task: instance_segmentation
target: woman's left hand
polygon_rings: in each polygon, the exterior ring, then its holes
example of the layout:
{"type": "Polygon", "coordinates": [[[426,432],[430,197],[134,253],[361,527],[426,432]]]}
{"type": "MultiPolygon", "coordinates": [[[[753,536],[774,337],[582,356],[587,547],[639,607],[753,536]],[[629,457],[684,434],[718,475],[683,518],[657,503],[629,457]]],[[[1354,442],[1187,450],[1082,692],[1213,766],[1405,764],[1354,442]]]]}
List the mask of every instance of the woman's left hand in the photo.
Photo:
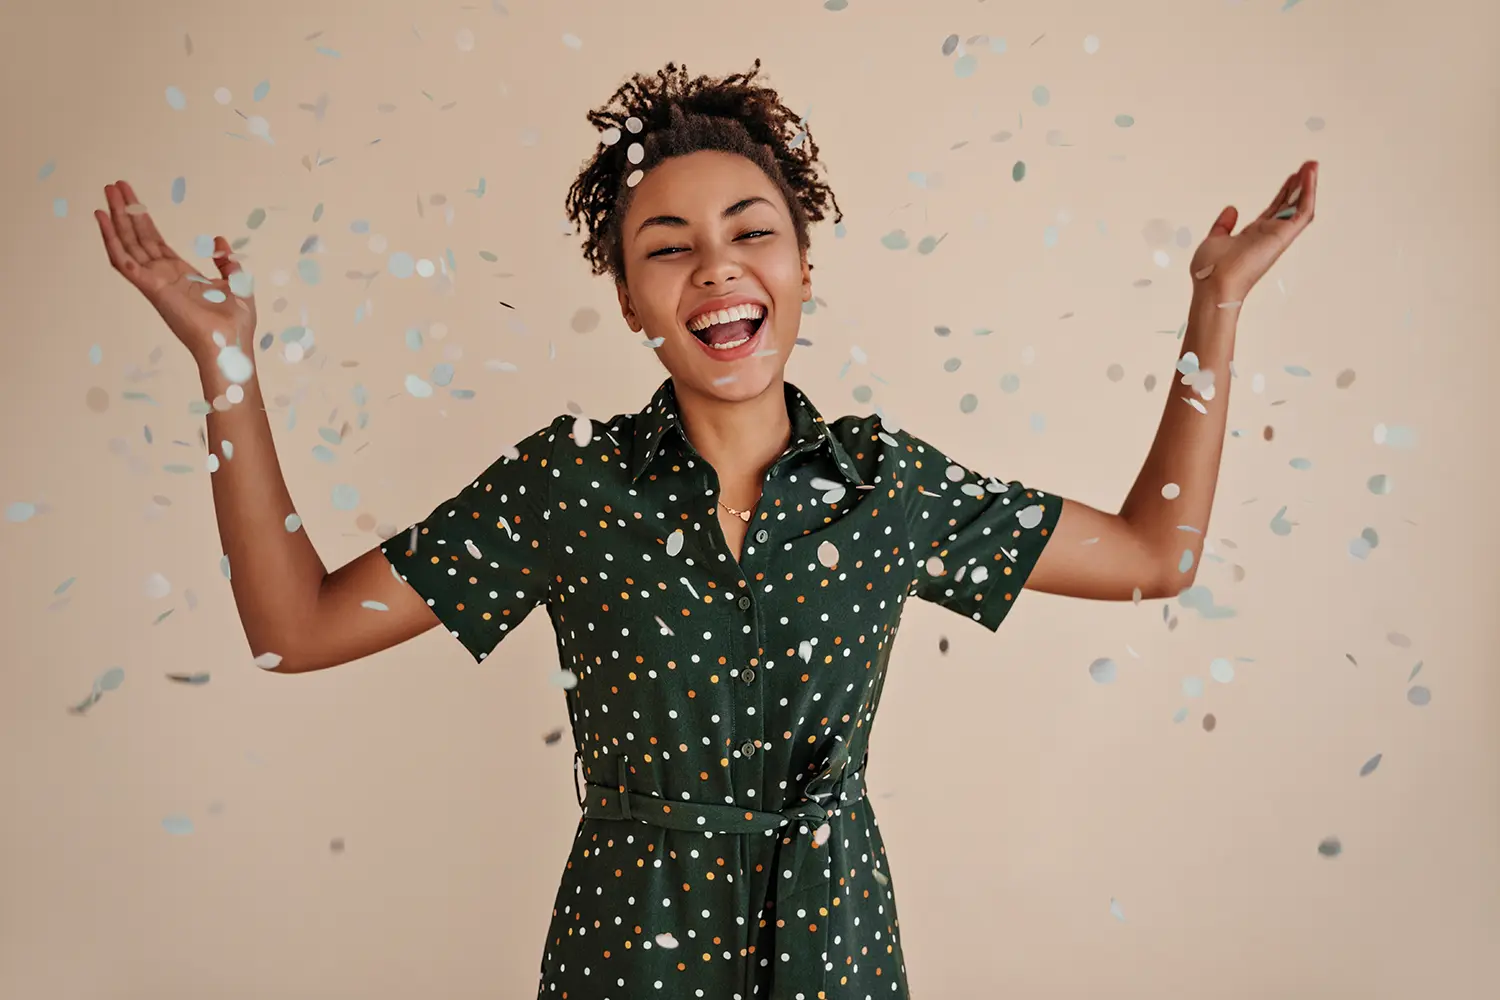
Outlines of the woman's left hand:
{"type": "Polygon", "coordinates": [[[1196,287],[1207,284],[1226,300],[1241,301],[1286,249],[1314,219],[1318,166],[1317,161],[1308,161],[1286,179],[1276,197],[1263,213],[1236,234],[1232,234],[1239,214],[1232,205],[1221,212],[1204,241],[1197,249],[1189,266],[1196,287]]]}

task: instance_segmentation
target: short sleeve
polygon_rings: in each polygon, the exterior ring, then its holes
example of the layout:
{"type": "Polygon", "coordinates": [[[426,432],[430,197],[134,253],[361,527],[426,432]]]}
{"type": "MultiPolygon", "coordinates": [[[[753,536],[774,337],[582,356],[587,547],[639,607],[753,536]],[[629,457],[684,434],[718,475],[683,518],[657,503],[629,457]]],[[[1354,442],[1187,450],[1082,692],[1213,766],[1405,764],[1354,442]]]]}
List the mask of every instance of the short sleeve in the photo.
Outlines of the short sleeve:
{"type": "Polygon", "coordinates": [[[554,426],[550,425],[525,438],[461,492],[432,511],[427,517],[386,541],[380,548],[396,573],[426,601],[449,632],[459,640],[477,662],[482,660],[547,597],[550,575],[547,566],[546,528],[554,426]]]}
{"type": "Polygon", "coordinates": [[[902,433],[895,437],[901,494],[915,558],[915,595],[975,620],[994,632],[1013,605],[1051,537],[1061,513],[1062,498],[1013,482],[1009,483],[980,474],[952,461],[945,454],[918,438],[902,433]]]}

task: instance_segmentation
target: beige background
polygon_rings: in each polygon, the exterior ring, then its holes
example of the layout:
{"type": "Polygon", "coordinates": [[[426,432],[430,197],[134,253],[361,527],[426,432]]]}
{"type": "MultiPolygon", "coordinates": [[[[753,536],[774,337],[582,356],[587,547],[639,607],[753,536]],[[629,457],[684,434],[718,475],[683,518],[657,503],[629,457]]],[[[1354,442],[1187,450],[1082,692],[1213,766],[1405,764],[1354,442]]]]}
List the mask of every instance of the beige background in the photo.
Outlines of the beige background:
{"type": "Polygon", "coordinates": [[[1489,2],[1092,0],[1057,4],[902,0],[703,2],[418,2],[74,2],[7,4],[0,39],[5,345],[0,377],[4,502],[43,505],[31,520],[0,523],[5,650],[0,681],[0,998],[488,998],[532,995],[546,920],[576,818],[567,746],[542,740],[566,719],[542,612],[480,668],[441,630],[361,663],[309,676],[266,676],[252,665],[219,564],[206,472],[163,472],[174,461],[202,468],[191,363],[143,301],[108,268],[90,214],[106,181],[131,179],[184,254],[199,233],[246,237],[266,331],[308,320],[318,350],[298,365],[271,356],[261,365],[288,483],[330,568],[376,544],[372,523],[403,527],[464,485],[505,446],[575,401],[598,417],[641,407],[663,375],[563,232],[563,192],[596,140],[583,117],[629,73],[684,59],[693,71],[732,72],[759,56],[790,105],[809,116],[848,218],[846,238],[814,231],[816,310],[788,371],[830,417],[879,405],[965,462],[1114,510],[1132,482],[1161,412],[1187,302],[1186,257],[1224,203],[1255,214],[1304,158],[1323,163],[1317,221],[1244,307],[1225,458],[1202,582],[1239,616],[1210,622],[1175,602],[1107,606],[1030,594],[999,636],[927,604],[908,612],[874,745],[871,779],[894,860],[912,990],[919,997],[1495,997],[1500,934],[1500,763],[1493,384],[1499,19],[1489,2]],[[447,359],[474,399],[411,398],[402,380],[447,359]],[[397,280],[383,270],[390,250],[437,259],[452,248],[452,278],[397,280]],[[966,45],[978,69],[962,79],[940,49],[948,32],[1006,40],[966,45]],[[66,712],[111,665],[126,678],[83,718],[66,712]],[[352,426],[331,464],[313,458],[319,427],[352,426]],[[299,246],[316,233],[321,283],[296,278],[299,246]],[[275,143],[249,139],[237,110],[266,117],[275,143]],[[1414,431],[1414,448],[1375,442],[1380,423],[1414,431]],[[1419,660],[1431,705],[1410,704],[1408,675],[1419,660]],[[358,511],[333,509],[336,483],[360,489],[358,511]],[[359,218],[389,241],[384,255],[349,228],[359,218]],[[1089,679],[1098,656],[1121,664],[1113,685],[1089,679]],[[1231,684],[1207,679],[1215,656],[1237,660],[1231,684]],[[1347,547],[1369,527],[1380,544],[1361,561],[1347,547]],[[171,684],[164,673],[209,670],[206,686],[171,684]],[[898,227],[914,248],[888,251],[879,237],[898,227]],[[604,316],[590,333],[570,323],[587,306],[604,316]],[[356,382],[368,390],[368,427],[357,427],[356,382]],[[146,596],[151,573],[171,581],[169,597],[146,596]],[[177,813],[196,829],[174,837],[161,822],[177,813]],[[1269,529],[1284,504],[1291,535],[1269,529]]]}

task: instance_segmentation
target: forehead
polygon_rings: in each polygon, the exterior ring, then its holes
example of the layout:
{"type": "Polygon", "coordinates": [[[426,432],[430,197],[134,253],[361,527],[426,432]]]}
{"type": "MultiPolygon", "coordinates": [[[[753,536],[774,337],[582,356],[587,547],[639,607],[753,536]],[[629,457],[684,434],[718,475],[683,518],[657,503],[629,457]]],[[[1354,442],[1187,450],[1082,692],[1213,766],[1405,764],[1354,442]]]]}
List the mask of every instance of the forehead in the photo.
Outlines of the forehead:
{"type": "Polygon", "coordinates": [[[725,208],[746,198],[757,196],[768,199],[775,208],[785,211],[785,202],[777,187],[758,165],[742,155],[718,151],[700,151],[665,160],[647,172],[635,189],[624,217],[624,234],[630,239],[642,220],[653,216],[666,215],[681,217],[691,223],[716,219],[725,208]]]}

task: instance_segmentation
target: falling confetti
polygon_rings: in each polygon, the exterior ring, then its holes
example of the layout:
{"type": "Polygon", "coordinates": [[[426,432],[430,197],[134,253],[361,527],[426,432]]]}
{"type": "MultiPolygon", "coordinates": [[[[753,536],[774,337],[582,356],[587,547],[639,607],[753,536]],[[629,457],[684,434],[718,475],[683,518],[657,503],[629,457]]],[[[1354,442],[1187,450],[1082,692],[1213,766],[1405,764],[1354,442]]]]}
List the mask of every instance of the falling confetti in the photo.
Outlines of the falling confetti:
{"type": "Polygon", "coordinates": [[[191,819],[182,815],[169,815],[162,820],[161,825],[167,833],[177,836],[188,835],[194,833],[194,825],[191,819]]]}
{"type": "Polygon", "coordinates": [[[255,665],[263,669],[269,670],[274,669],[280,665],[282,661],[282,657],[278,654],[273,652],[265,652],[256,656],[253,661],[255,665]]]}
{"type": "Polygon", "coordinates": [[[1330,836],[1323,839],[1319,844],[1317,849],[1319,854],[1328,858],[1333,858],[1339,856],[1342,852],[1342,847],[1340,839],[1336,836],[1330,836]]]}
{"type": "Polygon", "coordinates": [[[207,672],[199,672],[195,673],[169,673],[165,674],[166,678],[174,682],[196,686],[200,686],[210,681],[211,675],[207,672]]]}
{"type": "Polygon", "coordinates": [[[552,671],[549,678],[552,685],[566,691],[575,689],[579,682],[578,676],[571,670],[563,668],[552,671]]]}
{"type": "Polygon", "coordinates": [[[1117,664],[1111,658],[1100,658],[1093,661],[1088,668],[1090,676],[1097,684],[1110,684],[1116,679],[1117,671],[1117,664]]]}
{"type": "Polygon", "coordinates": [[[1380,764],[1383,756],[1381,753],[1377,753],[1367,760],[1362,766],[1359,771],[1359,776],[1364,777],[1374,772],[1380,764]]]}
{"type": "Polygon", "coordinates": [[[79,704],[70,707],[69,711],[74,714],[83,714],[93,705],[98,702],[105,692],[116,690],[120,687],[124,679],[124,672],[122,668],[113,667],[108,669],[98,676],[93,683],[89,697],[79,704]]]}
{"type": "Polygon", "coordinates": [[[831,542],[824,541],[818,548],[817,555],[819,563],[827,569],[833,569],[838,565],[839,555],[837,547],[831,542]]]}

